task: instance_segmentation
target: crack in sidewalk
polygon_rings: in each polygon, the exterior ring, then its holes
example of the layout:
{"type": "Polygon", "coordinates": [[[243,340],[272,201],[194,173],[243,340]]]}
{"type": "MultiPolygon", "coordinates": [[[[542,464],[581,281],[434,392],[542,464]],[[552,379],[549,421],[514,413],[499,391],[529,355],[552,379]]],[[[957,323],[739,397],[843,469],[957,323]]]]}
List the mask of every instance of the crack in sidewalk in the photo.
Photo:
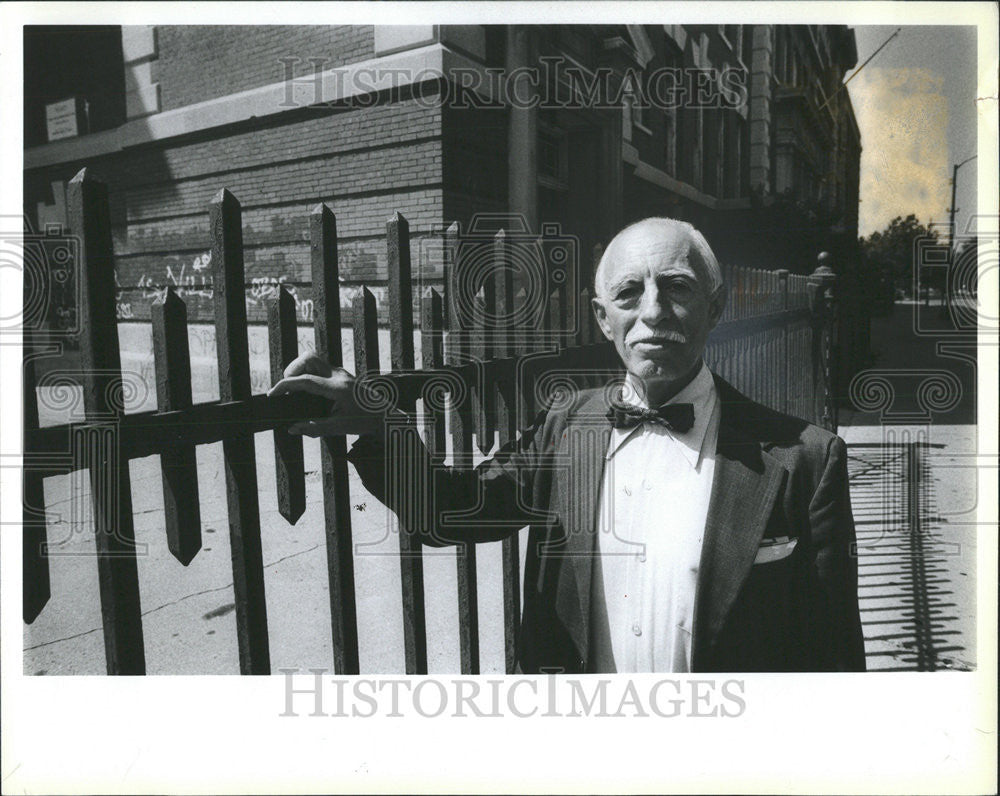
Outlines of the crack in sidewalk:
{"type": "MultiPolygon", "coordinates": [[[[175,600],[163,604],[142,612],[141,616],[145,617],[164,608],[176,605],[188,599],[229,589],[233,586],[232,580],[223,586],[204,590],[187,594],[175,600]]],[[[25,652],[76,639],[103,630],[100,626],[68,636],[55,639],[22,648],[25,652]]],[[[282,557],[264,565],[264,569],[268,569],[287,560],[300,556],[318,549],[321,546],[317,543],[311,547],[282,557]]]]}

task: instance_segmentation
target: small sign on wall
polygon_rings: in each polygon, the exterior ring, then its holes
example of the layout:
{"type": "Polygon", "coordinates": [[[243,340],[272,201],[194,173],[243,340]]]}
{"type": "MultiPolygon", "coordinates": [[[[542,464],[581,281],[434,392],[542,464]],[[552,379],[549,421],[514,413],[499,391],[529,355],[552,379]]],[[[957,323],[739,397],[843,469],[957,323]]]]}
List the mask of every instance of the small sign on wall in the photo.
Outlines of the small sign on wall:
{"type": "Polygon", "coordinates": [[[86,118],[84,114],[84,100],[79,97],[73,97],[68,99],[46,105],[47,138],[49,142],[61,139],[78,136],[86,132],[86,118]]]}

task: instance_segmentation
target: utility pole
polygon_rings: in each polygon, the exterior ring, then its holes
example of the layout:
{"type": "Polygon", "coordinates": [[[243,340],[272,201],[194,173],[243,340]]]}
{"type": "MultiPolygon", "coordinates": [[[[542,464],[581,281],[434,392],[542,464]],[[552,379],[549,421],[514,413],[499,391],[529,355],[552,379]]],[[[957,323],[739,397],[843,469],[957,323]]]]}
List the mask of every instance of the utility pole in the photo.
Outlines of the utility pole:
{"type": "Polygon", "coordinates": [[[950,313],[951,306],[950,283],[955,253],[954,245],[955,241],[955,226],[957,175],[959,168],[972,160],[976,159],[976,154],[959,163],[953,165],[953,172],[949,228],[949,243],[947,269],[945,278],[944,293],[945,312],[950,313]]]}

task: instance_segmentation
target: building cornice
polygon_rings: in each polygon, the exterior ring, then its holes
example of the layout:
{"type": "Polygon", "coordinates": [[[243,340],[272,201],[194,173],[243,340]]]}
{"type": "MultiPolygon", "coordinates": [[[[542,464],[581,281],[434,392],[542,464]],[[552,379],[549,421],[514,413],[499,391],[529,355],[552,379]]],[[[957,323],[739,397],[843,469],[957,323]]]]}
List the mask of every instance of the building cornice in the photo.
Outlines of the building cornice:
{"type": "Polygon", "coordinates": [[[115,129],[50,143],[24,150],[24,169],[28,170],[101,157],[135,147],[251,120],[271,117],[308,107],[332,103],[375,92],[437,80],[458,70],[480,72],[482,78],[473,89],[487,101],[492,101],[491,83],[482,64],[439,43],[342,66],[316,75],[299,77],[132,120],[115,129]]]}

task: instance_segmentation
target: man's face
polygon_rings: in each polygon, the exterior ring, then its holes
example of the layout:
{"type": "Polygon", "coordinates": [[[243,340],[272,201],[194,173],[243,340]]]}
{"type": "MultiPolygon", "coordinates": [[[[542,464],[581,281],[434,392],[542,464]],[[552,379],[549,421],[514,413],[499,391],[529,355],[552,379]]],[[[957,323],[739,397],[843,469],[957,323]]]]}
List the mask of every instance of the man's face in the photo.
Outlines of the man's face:
{"type": "Polygon", "coordinates": [[[593,306],[603,334],[613,342],[626,369],[643,382],[651,394],[683,380],[692,374],[704,351],[709,333],[718,321],[724,305],[723,290],[711,296],[708,289],[709,279],[696,253],[691,253],[688,237],[684,231],[639,226],[616,241],[612,259],[606,265],[593,306]]]}

